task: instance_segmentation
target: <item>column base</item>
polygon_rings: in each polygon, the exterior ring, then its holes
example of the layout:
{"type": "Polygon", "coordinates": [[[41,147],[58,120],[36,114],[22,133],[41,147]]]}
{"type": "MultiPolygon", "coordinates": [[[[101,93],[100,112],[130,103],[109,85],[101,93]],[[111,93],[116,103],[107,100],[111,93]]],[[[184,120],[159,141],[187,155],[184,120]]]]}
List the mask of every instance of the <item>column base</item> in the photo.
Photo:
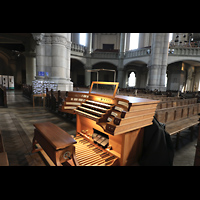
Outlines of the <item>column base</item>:
{"type": "Polygon", "coordinates": [[[57,84],[58,86],[58,90],[65,91],[73,91],[73,82],[70,81],[70,80],[62,78],[59,78],[51,77],[50,80],[51,81],[57,84]]]}
{"type": "Polygon", "coordinates": [[[58,82],[58,90],[63,91],[73,91],[73,82],[69,81],[71,82],[67,82],[66,84],[59,84],[58,82]]]}
{"type": "Polygon", "coordinates": [[[159,91],[166,91],[166,87],[162,86],[146,86],[146,90],[147,89],[154,91],[155,89],[159,91]]]}

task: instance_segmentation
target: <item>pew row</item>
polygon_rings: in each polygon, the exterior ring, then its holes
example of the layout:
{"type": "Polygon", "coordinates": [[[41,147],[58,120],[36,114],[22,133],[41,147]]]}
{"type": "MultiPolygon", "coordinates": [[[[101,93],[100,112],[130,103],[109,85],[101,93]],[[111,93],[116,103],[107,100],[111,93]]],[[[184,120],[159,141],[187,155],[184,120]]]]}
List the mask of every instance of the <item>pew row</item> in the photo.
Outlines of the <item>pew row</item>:
{"type": "Polygon", "coordinates": [[[1,130],[0,133],[0,166],[9,166],[9,164],[7,154],[5,151],[4,144],[3,143],[3,139],[1,134],[1,130]]]}
{"type": "Polygon", "coordinates": [[[190,128],[191,132],[191,141],[193,137],[193,126],[199,124],[199,118],[198,114],[200,111],[200,103],[195,103],[197,104],[192,104],[181,106],[174,107],[161,109],[157,110],[155,116],[159,122],[164,123],[166,127],[165,130],[171,135],[177,134],[176,143],[176,148],[178,148],[179,142],[180,132],[184,130],[185,129],[190,128]]]}

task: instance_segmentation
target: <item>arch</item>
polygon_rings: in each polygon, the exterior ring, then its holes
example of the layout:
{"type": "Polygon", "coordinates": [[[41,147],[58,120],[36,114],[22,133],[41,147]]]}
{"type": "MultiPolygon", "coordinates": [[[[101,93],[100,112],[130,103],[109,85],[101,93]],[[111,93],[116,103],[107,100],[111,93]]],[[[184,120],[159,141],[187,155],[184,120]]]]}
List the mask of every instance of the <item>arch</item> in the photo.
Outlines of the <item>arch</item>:
{"type": "Polygon", "coordinates": [[[148,64],[143,60],[135,59],[137,60],[129,60],[129,62],[124,62],[124,68],[128,66],[129,65],[133,65],[134,64],[140,66],[144,66],[148,64]]]}
{"type": "Polygon", "coordinates": [[[136,79],[135,88],[144,88],[146,87],[147,77],[148,70],[147,68],[147,64],[145,62],[137,60],[138,61],[132,61],[128,63],[124,66],[125,78],[124,76],[125,86],[128,86],[130,73],[133,72],[135,73],[136,79]]]}
{"type": "Polygon", "coordinates": [[[200,62],[200,57],[192,56],[194,57],[186,56],[188,57],[184,56],[170,56],[169,54],[167,63],[168,65],[176,62],[192,61],[200,62]]]}
{"type": "Polygon", "coordinates": [[[150,59],[149,55],[145,56],[131,58],[125,58],[123,64],[125,67],[128,63],[129,64],[132,62],[140,62],[147,65],[149,61],[149,57],[150,59]]]}
{"type": "MultiPolygon", "coordinates": [[[[109,62],[99,62],[92,66],[92,69],[108,69],[115,70],[116,72],[116,76],[115,78],[117,78],[117,66],[109,62]]],[[[99,81],[106,81],[110,82],[114,81],[114,76],[114,72],[110,71],[101,71],[97,74],[99,74],[99,78],[98,76],[99,81]]],[[[97,78],[96,73],[91,73],[91,80],[93,81],[97,80],[95,79],[97,78]]]]}
{"type": "Polygon", "coordinates": [[[73,83],[75,87],[83,87],[85,84],[85,74],[84,63],[82,62],[78,59],[71,58],[70,67],[70,76],[73,83]]]}
{"type": "Polygon", "coordinates": [[[86,59],[87,58],[80,56],[71,55],[70,58],[73,59],[79,60],[84,66],[86,63],[86,59]]]}
{"type": "Polygon", "coordinates": [[[101,58],[102,59],[91,59],[91,65],[93,66],[99,63],[109,63],[117,67],[118,65],[118,59],[109,59],[109,60],[101,58]]]}

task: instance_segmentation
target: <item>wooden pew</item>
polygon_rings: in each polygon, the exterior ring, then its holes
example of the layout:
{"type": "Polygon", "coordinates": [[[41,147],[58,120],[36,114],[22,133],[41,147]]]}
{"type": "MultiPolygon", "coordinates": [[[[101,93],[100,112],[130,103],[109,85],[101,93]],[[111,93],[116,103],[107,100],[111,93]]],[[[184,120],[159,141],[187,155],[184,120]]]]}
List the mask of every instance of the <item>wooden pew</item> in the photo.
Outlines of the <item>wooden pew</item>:
{"type": "Polygon", "coordinates": [[[0,86],[0,106],[5,107],[7,107],[7,98],[6,91],[6,87],[5,87],[1,85],[0,86]]]}
{"type": "Polygon", "coordinates": [[[9,166],[9,164],[7,154],[5,151],[4,144],[3,143],[3,139],[1,134],[1,130],[0,133],[0,166],[9,166]]]}
{"type": "Polygon", "coordinates": [[[56,91],[50,90],[52,91],[48,91],[48,88],[46,88],[46,104],[45,102],[46,107],[52,111],[56,111],[55,112],[58,110],[59,106],[59,104],[60,106],[66,97],[68,92],[69,91],[59,91],[61,90],[56,91]]]}
{"type": "Polygon", "coordinates": [[[32,89],[32,85],[28,85],[24,84],[22,86],[22,90],[23,96],[28,97],[26,98],[32,99],[33,90],[32,89]]]}
{"type": "Polygon", "coordinates": [[[200,129],[199,127],[198,134],[197,145],[196,146],[195,157],[194,162],[194,166],[200,166],[200,129]]]}
{"type": "Polygon", "coordinates": [[[170,99],[166,101],[162,101],[158,104],[157,109],[161,109],[173,107],[186,105],[193,104],[197,103],[197,98],[194,98],[190,99],[174,99],[172,100],[170,99]]]}
{"type": "Polygon", "coordinates": [[[180,132],[185,129],[190,128],[191,132],[191,140],[193,136],[193,126],[199,123],[199,118],[198,114],[200,111],[200,103],[195,103],[197,104],[191,104],[180,106],[162,109],[156,110],[155,118],[156,117],[157,118],[159,122],[164,123],[166,126],[166,131],[171,135],[177,134],[176,144],[176,148],[178,148],[179,139],[180,135],[180,132]]]}

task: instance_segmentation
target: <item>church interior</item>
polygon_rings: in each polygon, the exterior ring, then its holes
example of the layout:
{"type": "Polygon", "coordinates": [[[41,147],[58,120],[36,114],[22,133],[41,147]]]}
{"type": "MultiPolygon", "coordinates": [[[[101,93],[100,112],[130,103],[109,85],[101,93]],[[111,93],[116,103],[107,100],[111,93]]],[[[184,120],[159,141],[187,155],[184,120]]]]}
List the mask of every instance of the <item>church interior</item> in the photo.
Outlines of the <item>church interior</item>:
{"type": "Polygon", "coordinates": [[[200,166],[200,143],[199,124],[200,102],[200,33],[0,33],[0,166],[200,166]]]}

